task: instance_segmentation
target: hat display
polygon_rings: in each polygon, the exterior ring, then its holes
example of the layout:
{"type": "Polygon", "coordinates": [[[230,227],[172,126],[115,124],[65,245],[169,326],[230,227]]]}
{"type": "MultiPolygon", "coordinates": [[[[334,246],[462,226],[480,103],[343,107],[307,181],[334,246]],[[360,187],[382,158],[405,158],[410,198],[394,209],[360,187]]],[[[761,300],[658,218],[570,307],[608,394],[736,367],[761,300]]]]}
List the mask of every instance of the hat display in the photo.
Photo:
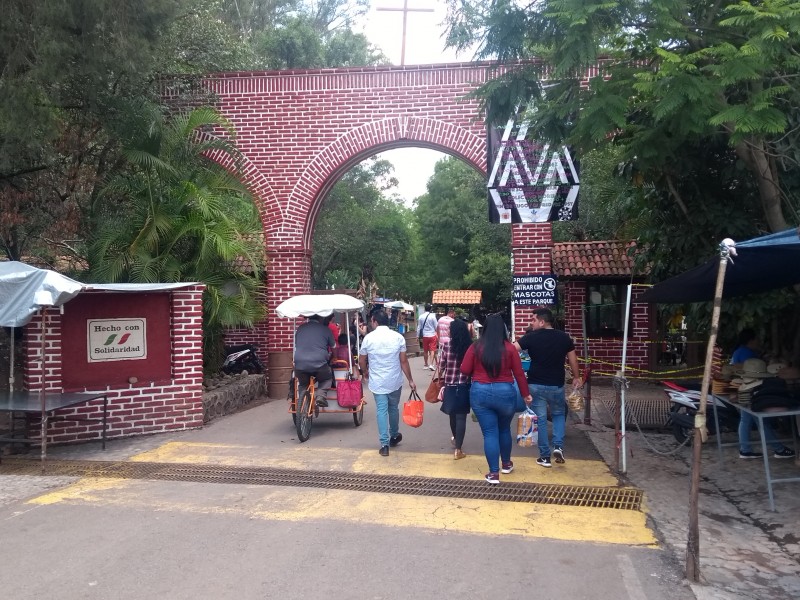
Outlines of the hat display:
{"type": "Polygon", "coordinates": [[[775,374],[768,371],[766,362],[764,360],[756,358],[750,358],[745,360],[742,366],[741,378],[747,382],[747,380],[760,379],[775,377],[775,374]]]}
{"type": "Polygon", "coordinates": [[[739,386],[738,391],[740,393],[748,392],[762,385],[762,379],[756,379],[748,382],[747,383],[743,383],[739,386]]]}
{"type": "Polygon", "coordinates": [[[736,373],[735,369],[735,365],[730,364],[722,365],[719,376],[720,380],[730,382],[734,377],[736,373]]]}
{"type": "Polygon", "coordinates": [[[787,366],[785,362],[776,360],[777,361],[771,361],[767,366],[767,370],[768,372],[776,375],[783,369],[787,366]]]}

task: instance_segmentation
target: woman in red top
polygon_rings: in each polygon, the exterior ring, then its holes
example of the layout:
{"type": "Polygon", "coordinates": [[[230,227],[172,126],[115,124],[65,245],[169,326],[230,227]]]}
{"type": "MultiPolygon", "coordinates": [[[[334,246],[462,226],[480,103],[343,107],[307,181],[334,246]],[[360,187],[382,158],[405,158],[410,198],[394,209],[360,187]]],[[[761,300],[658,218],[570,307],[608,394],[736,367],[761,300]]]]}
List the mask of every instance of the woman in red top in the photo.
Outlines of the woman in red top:
{"type": "Polygon", "coordinates": [[[484,439],[484,450],[489,469],[485,477],[490,484],[499,484],[499,472],[506,474],[513,472],[513,463],[511,459],[512,438],[510,427],[514,416],[516,400],[518,391],[514,384],[515,379],[519,390],[525,390],[525,403],[531,402],[526,379],[518,352],[508,340],[506,327],[500,315],[492,315],[487,317],[482,337],[467,350],[461,365],[461,372],[472,377],[470,403],[479,423],[484,439]]]}

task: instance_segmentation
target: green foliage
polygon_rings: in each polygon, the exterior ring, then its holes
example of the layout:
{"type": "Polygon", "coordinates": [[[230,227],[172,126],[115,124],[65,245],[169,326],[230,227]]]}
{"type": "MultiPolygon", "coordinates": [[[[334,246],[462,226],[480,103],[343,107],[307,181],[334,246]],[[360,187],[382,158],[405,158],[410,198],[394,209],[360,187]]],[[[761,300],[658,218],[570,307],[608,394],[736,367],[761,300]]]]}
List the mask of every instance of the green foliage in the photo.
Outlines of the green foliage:
{"type": "Polygon", "coordinates": [[[404,295],[409,249],[412,243],[411,217],[408,210],[398,203],[383,196],[381,181],[388,177],[391,166],[384,161],[374,161],[355,166],[335,185],[327,197],[318,217],[314,234],[312,285],[316,288],[329,288],[340,278],[349,283],[358,282],[364,273],[375,279],[383,295],[404,295]]]}
{"type": "MultiPolygon", "coordinates": [[[[575,237],[613,234],[636,239],[643,250],[639,268],[649,270],[655,282],[713,257],[721,238],[745,239],[766,231],[779,231],[800,220],[800,164],[799,73],[800,5],[796,0],[766,0],[757,3],[743,2],[699,3],[682,0],[642,3],[629,0],[550,0],[524,4],[511,0],[450,0],[449,43],[462,48],[478,41],[480,59],[532,59],[504,72],[477,92],[490,122],[503,122],[520,104],[527,105],[532,135],[553,142],[570,143],[583,163],[582,211],[590,210],[591,220],[558,227],[559,235],[575,237]],[[585,87],[580,84],[586,68],[599,63],[603,71],[585,87]],[[597,225],[595,217],[610,218],[609,227],[597,225]],[[607,177],[595,178],[593,161],[607,177]],[[608,170],[612,156],[619,166],[608,170]]],[[[748,321],[747,314],[792,320],[785,311],[797,310],[795,301],[779,294],[767,297],[759,307],[752,298],[726,303],[727,318],[748,321]]],[[[708,307],[697,306],[688,315],[698,332],[707,324],[708,307]]]]}
{"type": "Polygon", "coordinates": [[[204,152],[214,150],[226,152],[235,158],[235,149],[229,141],[218,137],[199,139],[196,132],[211,127],[230,130],[229,126],[213,109],[201,108],[177,115],[167,122],[157,110],[150,111],[149,119],[131,123],[125,139],[128,143],[124,149],[126,164],[105,186],[95,216],[96,222],[90,242],[90,276],[93,281],[146,283],[159,282],[198,281],[207,285],[204,297],[204,331],[209,339],[216,338],[223,327],[251,326],[263,316],[263,308],[259,301],[262,289],[263,257],[261,226],[246,188],[235,176],[203,156],[204,152]],[[235,266],[237,262],[251,266],[250,274],[235,266]]]}
{"type": "Polygon", "coordinates": [[[462,161],[454,158],[446,158],[439,161],[428,184],[426,194],[417,199],[415,217],[420,236],[418,266],[421,277],[418,300],[429,300],[434,289],[479,289],[483,291],[484,306],[496,311],[504,308],[510,298],[511,273],[510,268],[510,230],[502,225],[492,224],[488,222],[485,182],[480,174],[462,161]]]}

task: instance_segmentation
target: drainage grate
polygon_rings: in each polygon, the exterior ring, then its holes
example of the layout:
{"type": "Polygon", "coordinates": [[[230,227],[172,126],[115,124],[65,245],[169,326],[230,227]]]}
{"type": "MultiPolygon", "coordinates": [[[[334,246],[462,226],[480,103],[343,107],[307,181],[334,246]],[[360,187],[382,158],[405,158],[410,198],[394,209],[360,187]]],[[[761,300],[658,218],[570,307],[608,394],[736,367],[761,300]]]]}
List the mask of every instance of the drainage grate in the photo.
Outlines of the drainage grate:
{"type": "MultiPolygon", "coordinates": [[[[665,427],[667,420],[671,403],[668,398],[637,398],[628,396],[626,399],[626,425],[633,426],[637,424],[643,428],[653,428],[657,429],[665,427]]],[[[613,398],[608,399],[604,398],[603,400],[612,421],[609,425],[613,425],[613,417],[618,410],[617,401],[613,398]]]]}
{"type": "Polygon", "coordinates": [[[20,474],[58,476],[71,476],[158,480],[322,488],[382,493],[492,500],[573,506],[611,508],[625,510],[641,510],[642,490],[631,488],[562,485],[504,482],[498,486],[489,486],[485,482],[472,480],[300,470],[262,467],[251,467],[199,464],[63,460],[47,460],[43,469],[41,461],[29,459],[5,459],[0,465],[0,474],[20,474]]]}

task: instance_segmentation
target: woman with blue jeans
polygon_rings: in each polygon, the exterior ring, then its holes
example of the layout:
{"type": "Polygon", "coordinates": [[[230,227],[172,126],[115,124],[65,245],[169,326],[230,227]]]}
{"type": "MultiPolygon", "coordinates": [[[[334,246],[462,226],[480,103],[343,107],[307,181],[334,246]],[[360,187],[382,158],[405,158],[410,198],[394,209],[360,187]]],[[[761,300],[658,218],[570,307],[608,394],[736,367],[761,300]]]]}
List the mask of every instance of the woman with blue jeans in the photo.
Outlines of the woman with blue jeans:
{"type": "MultiPolygon", "coordinates": [[[[512,437],[510,428],[515,412],[517,389],[514,384],[515,379],[520,390],[527,390],[527,383],[518,352],[508,340],[506,327],[500,315],[492,315],[487,318],[481,338],[468,349],[461,364],[462,373],[471,377],[470,403],[479,423],[484,439],[484,450],[489,470],[485,477],[489,484],[499,484],[499,473],[510,474],[514,466],[511,460],[512,437]]],[[[527,404],[532,401],[528,394],[524,399],[527,404]]]]}

